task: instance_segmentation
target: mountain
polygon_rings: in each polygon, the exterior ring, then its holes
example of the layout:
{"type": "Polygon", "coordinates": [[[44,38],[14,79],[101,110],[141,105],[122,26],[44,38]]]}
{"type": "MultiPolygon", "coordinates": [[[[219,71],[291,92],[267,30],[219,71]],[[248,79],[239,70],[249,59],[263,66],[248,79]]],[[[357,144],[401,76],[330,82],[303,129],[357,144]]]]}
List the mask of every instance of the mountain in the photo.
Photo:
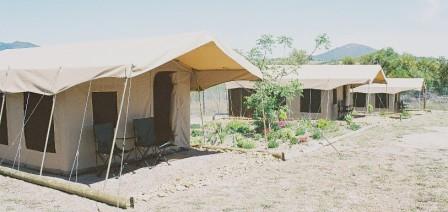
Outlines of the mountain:
{"type": "Polygon", "coordinates": [[[317,55],[313,57],[314,60],[323,61],[328,61],[339,60],[345,57],[357,57],[377,51],[377,50],[371,47],[365,45],[352,43],[351,44],[347,44],[343,46],[338,47],[321,54],[317,55]]]}
{"type": "Polygon", "coordinates": [[[0,51],[7,49],[11,49],[26,48],[37,47],[39,46],[32,43],[27,42],[15,41],[16,42],[8,43],[0,42],[0,51]]]}

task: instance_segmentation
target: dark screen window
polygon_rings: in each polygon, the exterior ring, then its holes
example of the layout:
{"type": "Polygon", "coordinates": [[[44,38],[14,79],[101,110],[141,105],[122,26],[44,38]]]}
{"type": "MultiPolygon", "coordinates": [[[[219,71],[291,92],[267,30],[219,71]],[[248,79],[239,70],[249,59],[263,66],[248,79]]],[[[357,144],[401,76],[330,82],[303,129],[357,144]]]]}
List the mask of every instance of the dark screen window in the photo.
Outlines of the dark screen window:
{"type": "Polygon", "coordinates": [[[309,89],[304,89],[303,92],[303,96],[301,96],[300,105],[300,111],[303,112],[316,113],[320,113],[321,111],[321,90],[309,89]]]}
{"type": "Polygon", "coordinates": [[[366,105],[366,94],[364,93],[353,93],[354,107],[365,107],[366,105]]]}
{"type": "Polygon", "coordinates": [[[387,108],[387,94],[383,93],[379,93],[375,95],[375,107],[378,108],[387,108]]]}

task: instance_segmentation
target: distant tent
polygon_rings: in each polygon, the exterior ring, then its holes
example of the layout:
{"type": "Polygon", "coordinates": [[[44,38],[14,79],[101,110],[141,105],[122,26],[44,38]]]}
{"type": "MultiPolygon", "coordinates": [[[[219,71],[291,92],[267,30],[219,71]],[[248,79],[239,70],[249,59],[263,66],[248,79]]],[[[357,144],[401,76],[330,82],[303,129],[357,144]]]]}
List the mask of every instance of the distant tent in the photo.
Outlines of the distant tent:
{"type": "MultiPolygon", "coordinates": [[[[351,90],[356,100],[356,97],[361,98],[366,98],[365,95],[370,95],[374,101],[369,102],[374,108],[383,109],[393,112],[399,111],[400,104],[402,104],[400,99],[401,93],[408,91],[418,91],[421,93],[420,97],[423,97],[423,102],[425,102],[424,95],[426,88],[425,83],[423,78],[387,78],[387,84],[383,84],[373,83],[374,84],[360,86],[351,90]]],[[[359,105],[359,108],[365,107],[365,105],[359,105]]],[[[425,105],[422,106],[425,107],[425,105]]]]}
{"type": "MultiPolygon", "coordinates": [[[[301,83],[304,90],[304,95],[295,98],[289,103],[290,113],[290,118],[298,118],[303,116],[311,118],[323,118],[334,119],[338,118],[339,107],[346,106],[353,104],[349,94],[351,88],[371,83],[387,83],[386,77],[380,65],[303,65],[299,67],[293,66],[282,66],[271,66],[270,69],[280,70],[288,74],[278,81],[286,83],[292,80],[297,80],[301,83]]],[[[253,87],[253,82],[243,82],[239,81],[226,83],[226,87],[230,91],[238,89],[249,90],[253,87]]],[[[229,104],[233,104],[230,100],[238,102],[241,98],[238,93],[229,92],[229,100],[229,104]]],[[[229,106],[229,110],[235,107],[229,106]]],[[[231,115],[235,112],[229,112],[231,115]]]]}
{"type": "MultiPolygon", "coordinates": [[[[112,123],[115,127],[115,133],[122,137],[133,137],[133,119],[154,117],[156,127],[164,131],[164,138],[171,138],[174,143],[182,147],[189,146],[190,132],[190,90],[202,90],[221,83],[236,80],[258,80],[261,76],[261,72],[249,62],[233,51],[224,47],[208,34],[196,33],[139,40],[113,41],[13,50],[0,51],[0,88],[5,116],[7,120],[7,143],[1,135],[0,154],[2,160],[13,161],[19,144],[22,145],[20,162],[29,167],[36,168],[41,166],[44,146],[47,140],[48,146],[44,166],[46,170],[62,173],[69,173],[80,140],[79,170],[93,169],[96,159],[93,126],[96,123],[112,123]],[[28,122],[28,117],[34,117],[33,124],[28,122]],[[51,116],[54,123],[48,128],[51,116]],[[25,129],[25,137],[20,136],[25,129]],[[128,115],[120,116],[121,112],[128,115]],[[126,104],[128,97],[130,104],[126,104]]],[[[1,124],[2,128],[1,133],[6,125],[2,119],[1,124]]]]}

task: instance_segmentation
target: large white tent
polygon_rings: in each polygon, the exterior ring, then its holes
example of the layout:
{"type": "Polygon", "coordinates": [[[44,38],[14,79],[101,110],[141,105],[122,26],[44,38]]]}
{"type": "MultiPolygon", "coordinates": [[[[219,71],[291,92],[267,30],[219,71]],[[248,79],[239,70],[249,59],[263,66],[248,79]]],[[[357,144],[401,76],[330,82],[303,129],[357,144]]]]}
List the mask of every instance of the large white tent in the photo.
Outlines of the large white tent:
{"type": "Polygon", "coordinates": [[[133,119],[153,118],[157,128],[157,113],[169,112],[159,116],[166,125],[162,128],[172,135],[171,139],[176,145],[188,147],[190,136],[190,90],[204,90],[214,85],[234,80],[256,80],[261,78],[261,71],[234,51],[223,46],[210,35],[203,33],[193,33],[180,35],[124,41],[105,41],[24,49],[6,50],[0,52],[0,92],[2,99],[2,112],[0,125],[8,135],[4,141],[0,142],[0,160],[15,162],[20,151],[19,162],[32,168],[43,167],[54,172],[67,173],[73,166],[73,159],[79,150],[79,170],[90,169],[96,165],[95,142],[93,128],[96,122],[95,117],[107,118],[109,122],[115,123],[114,138],[125,137],[134,138],[133,119]],[[44,164],[42,146],[48,143],[52,143],[52,150],[46,153],[46,159],[44,164]],[[29,129],[30,132],[40,132],[39,138],[27,135],[27,129],[31,125],[38,128],[29,129]],[[97,112],[101,113],[106,110],[118,114],[95,116],[97,112]],[[30,117],[36,117],[45,113],[37,120],[28,121],[30,117]],[[110,102],[101,101],[107,96],[110,102]]]}
{"type": "MultiPolygon", "coordinates": [[[[395,112],[399,111],[401,102],[401,93],[408,91],[420,91],[422,94],[425,90],[425,84],[423,78],[387,78],[387,84],[381,84],[375,83],[368,85],[363,85],[352,89],[353,95],[358,99],[365,96],[369,96],[370,100],[368,104],[372,105],[374,109],[378,109],[382,111],[386,110],[391,112],[395,112]]],[[[365,107],[364,100],[360,99],[362,104],[361,105],[362,107],[356,106],[361,110],[365,107]]],[[[425,103],[423,103],[423,107],[425,107],[425,103]]],[[[426,100],[423,97],[423,102],[426,100]]]]}

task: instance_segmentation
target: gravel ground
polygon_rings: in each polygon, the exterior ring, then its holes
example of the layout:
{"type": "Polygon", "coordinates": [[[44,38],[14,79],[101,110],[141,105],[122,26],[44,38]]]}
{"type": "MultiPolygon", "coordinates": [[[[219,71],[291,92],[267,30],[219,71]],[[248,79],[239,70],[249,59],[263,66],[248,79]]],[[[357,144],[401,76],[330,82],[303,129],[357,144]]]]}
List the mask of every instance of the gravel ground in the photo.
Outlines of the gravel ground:
{"type": "MultiPolygon", "coordinates": [[[[423,115],[416,115],[409,119],[401,121],[387,118],[369,117],[364,119],[379,125],[361,133],[343,138],[334,144],[337,151],[329,146],[323,146],[312,151],[303,151],[304,146],[297,145],[288,150],[287,154],[295,155],[284,162],[264,156],[248,154],[202,152],[199,156],[197,151],[183,152],[175,156],[183,159],[171,159],[169,165],[163,163],[151,169],[142,168],[126,174],[120,179],[120,193],[136,197],[136,208],[129,211],[292,211],[448,211],[448,129],[448,113],[435,111],[423,115]]],[[[0,211],[115,211],[115,208],[75,196],[5,177],[0,176],[0,211]]],[[[110,179],[105,190],[112,193],[117,193],[119,180],[110,179]]],[[[104,182],[91,182],[90,187],[101,189],[104,182]]],[[[83,176],[82,181],[89,182],[90,176],[83,176]]]]}

